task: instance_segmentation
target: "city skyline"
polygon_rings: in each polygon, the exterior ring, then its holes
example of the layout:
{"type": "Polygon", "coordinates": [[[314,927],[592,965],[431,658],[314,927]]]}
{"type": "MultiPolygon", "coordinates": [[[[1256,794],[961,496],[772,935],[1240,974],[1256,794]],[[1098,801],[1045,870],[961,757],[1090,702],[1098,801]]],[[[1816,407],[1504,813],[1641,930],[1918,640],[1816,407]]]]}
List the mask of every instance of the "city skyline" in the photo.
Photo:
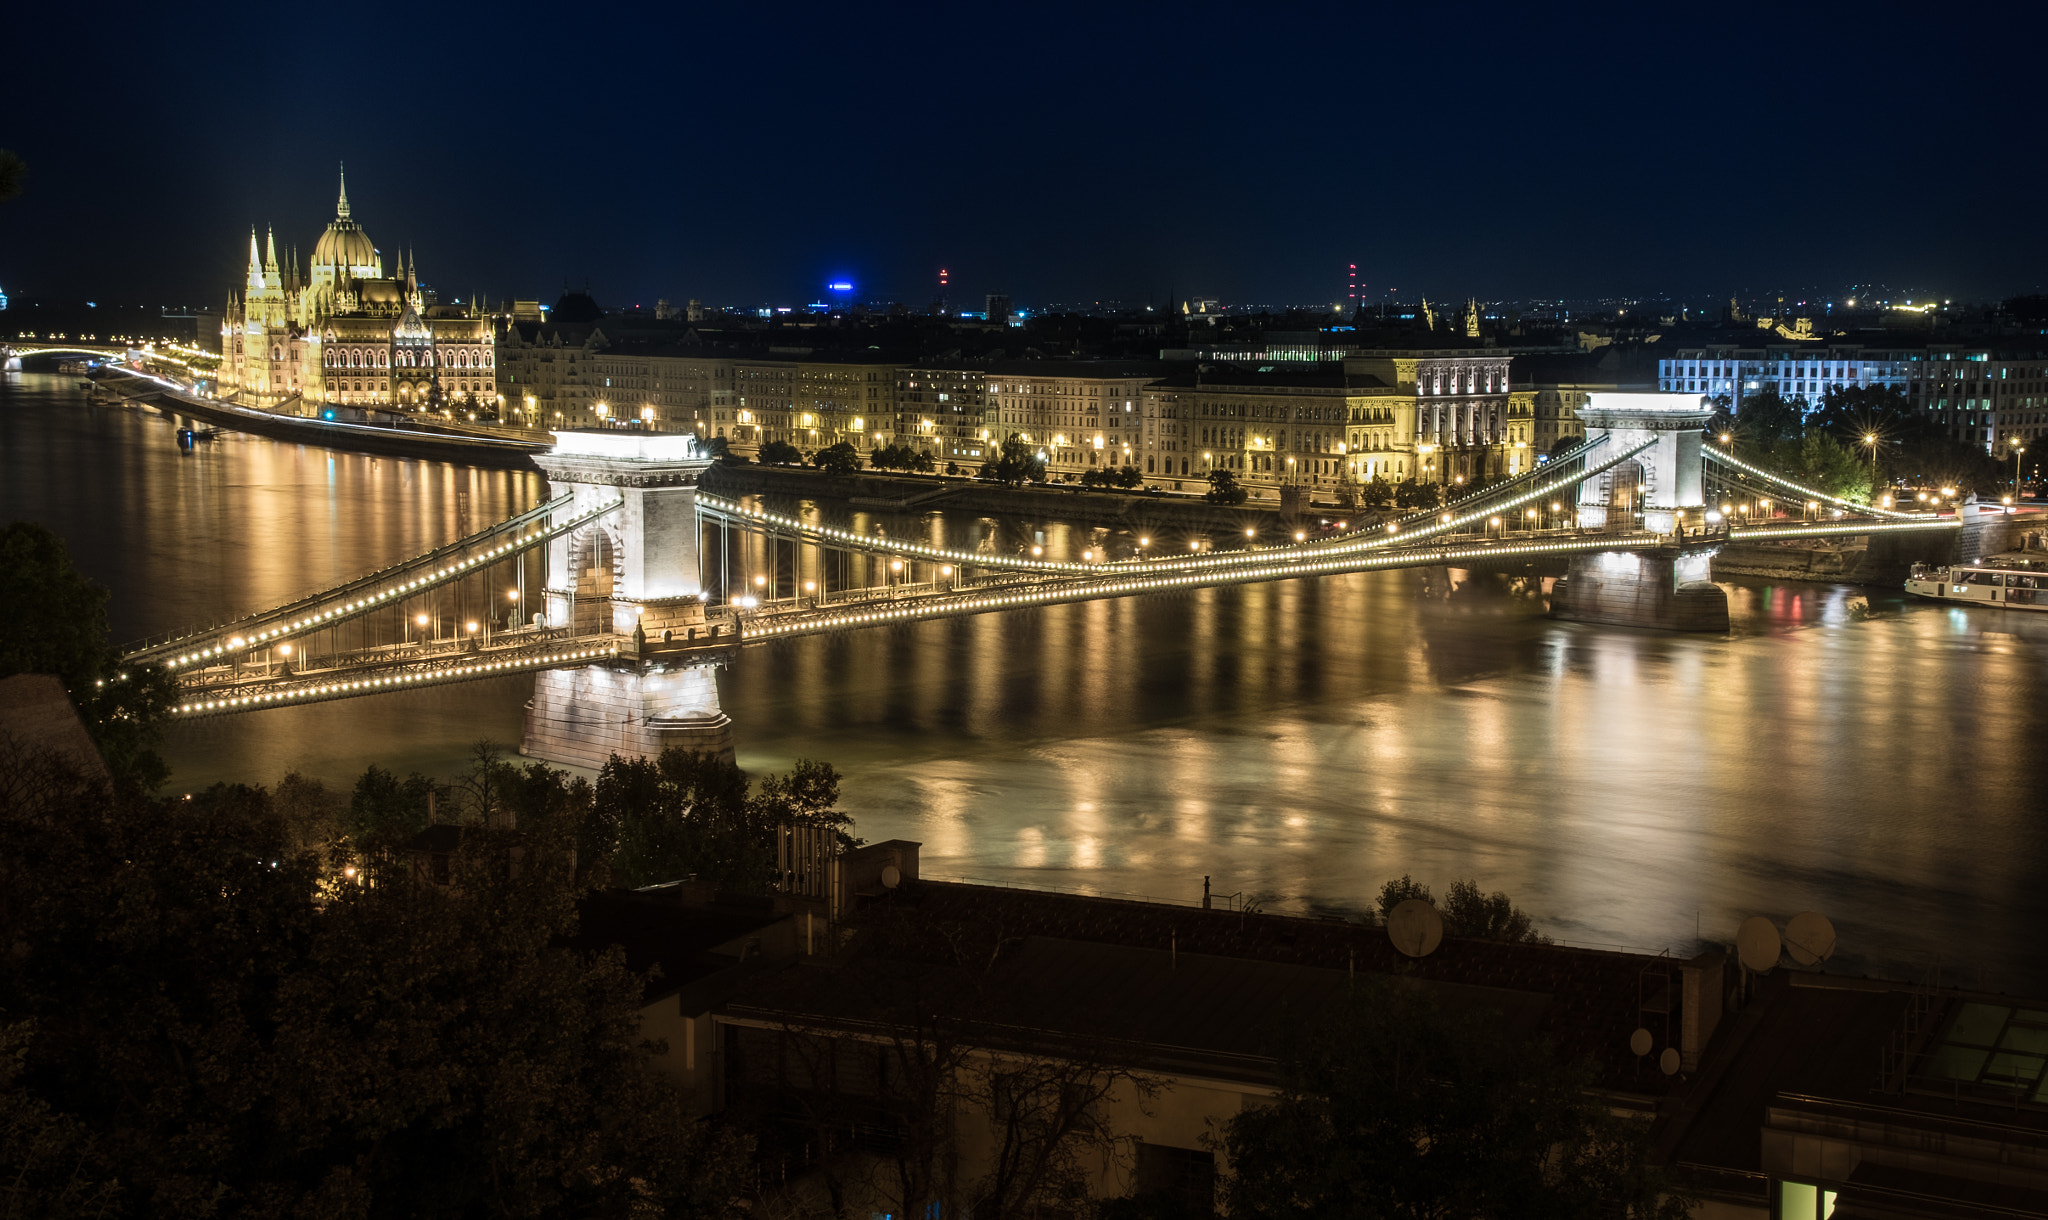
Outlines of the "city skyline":
{"type": "MultiPolygon", "coordinates": [[[[420,53],[349,52],[343,75],[320,63],[318,23],[304,16],[246,29],[133,13],[122,28],[157,51],[161,72],[117,75],[81,92],[64,57],[34,59],[2,85],[13,113],[39,116],[6,137],[31,166],[27,191],[4,218],[0,282],[18,297],[98,293],[203,301],[237,282],[248,226],[276,226],[281,243],[309,246],[331,212],[336,163],[348,163],[358,209],[393,247],[434,250],[420,275],[452,296],[551,296],[564,282],[621,305],[691,297],[717,303],[798,302],[842,278],[863,298],[928,301],[943,266],[959,299],[1162,301],[1191,295],[1304,304],[1341,299],[1352,262],[1373,299],[1390,287],[1454,298],[1718,296],[1744,284],[1888,282],[1985,299],[2034,290],[2048,275],[2029,221],[2042,170],[1999,152],[2026,139],[2016,37],[1982,51],[1971,90],[1932,94],[1893,87],[1921,62],[1913,27],[1878,14],[1845,28],[1819,13],[1776,18],[1757,54],[1734,63],[1699,52],[1702,33],[1687,17],[1604,10],[1567,25],[1481,5],[1447,17],[1318,7],[1257,14],[1217,6],[1175,22],[1089,11],[874,21],[821,10],[773,25],[744,14],[686,14],[621,40],[610,25],[549,30],[545,65],[528,66],[529,22],[480,29],[461,18],[408,18],[403,42],[420,53]]],[[[23,36],[59,40],[84,32],[64,15],[28,14],[23,36]]]]}

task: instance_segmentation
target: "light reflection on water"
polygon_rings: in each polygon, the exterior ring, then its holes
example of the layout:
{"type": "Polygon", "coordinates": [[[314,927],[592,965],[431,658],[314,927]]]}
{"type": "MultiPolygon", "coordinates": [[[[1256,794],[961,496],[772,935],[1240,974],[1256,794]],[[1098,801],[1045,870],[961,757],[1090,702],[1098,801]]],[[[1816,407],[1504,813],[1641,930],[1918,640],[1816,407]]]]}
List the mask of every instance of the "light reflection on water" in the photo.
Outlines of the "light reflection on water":
{"type": "MultiPolygon", "coordinates": [[[[1277,909],[1352,912],[1401,871],[1440,886],[1461,875],[1508,892],[1561,940],[1690,951],[1695,930],[1725,941],[1743,915],[1821,909],[1841,930],[1841,967],[1918,978],[1937,954],[1949,982],[2048,991],[2043,741],[2048,619],[1919,605],[1842,586],[1730,583],[1734,638],[1700,638],[1551,623],[1537,601],[1487,577],[1452,586],[1413,572],[1345,576],[1038,609],[749,648],[720,682],[746,767],[774,770],[807,755],[837,764],[864,836],[920,839],[928,874],[1196,900],[1205,874],[1218,894],[1257,894],[1277,909]]],[[[115,590],[116,632],[125,638],[206,621],[232,608],[278,602],[456,537],[464,492],[472,526],[502,518],[541,494],[538,478],[325,452],[241,437],[181,455],[161,417],[79,404],[65,379],[28,377],[0,386],[0,514],[38,518],[67,534],[82,565],[115,590]]],[[[368,761],[451,774],[474,739],[516,742],[530,679],[509,679],[203,722],[179,729],[170,745],[178,788],[230,777],[271,781],[294,765],[346,784],[368,761]]],[[[1003,546],[1027,545],[1027,533],[967,518],[892,524],[953,543],[992,532],[1003,546]]],[[[1048,526],[1052,553],[1099,544],[1102,532],[1048,526]]]]}

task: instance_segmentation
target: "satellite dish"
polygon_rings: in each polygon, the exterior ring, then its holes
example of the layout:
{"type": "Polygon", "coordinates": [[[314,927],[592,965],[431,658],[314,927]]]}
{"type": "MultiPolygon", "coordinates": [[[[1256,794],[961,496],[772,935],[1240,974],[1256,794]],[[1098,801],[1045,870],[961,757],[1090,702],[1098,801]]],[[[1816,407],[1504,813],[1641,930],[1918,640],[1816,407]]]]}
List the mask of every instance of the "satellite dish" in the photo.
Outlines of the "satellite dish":
{"type": "Polygon", "coordinates": [[[1681,1065],[1681,1057],[1679,1051],[1674,1047],[1667,1047],[1659,1057],[1659,1068],[1666,1075],[1674,1075],[1678,1072],[1681,1065]]]}
{"type": "Polygon", "coordinates": [[[1387,932],[1389,940],[1397,950],[1412,958],[1426,957],[1440,945],[1443,935],[1442,919],[1434,907],[1424,900],[1411,898],[1396,905],[1387,917],[1387,932]]]}
{"type": "Polygon", "coordinates": [[[1738,958],[1745,968],[1760,973],[1767,972],[1777,964],[1781,953],[1782,944],[1779,932],[1769,919],[1761,915],[1749,917],[1739,926],[1737,937],[1738,958]]]}
{"type": "Polygon", "coordinates": [[[1820,913],[1808,911],[1795,915],[1786,926],[1784,938],[1786,948],[1793,960],[1804,967],[1826,962],[1836,948],[1836,933],[1830,921],[1820,913]]]}
{"type": "Polygon", "coordinates": [[[1629,1041],[1629,1045],[1632,1053],[1639,1057],[1648,1055],[1653,1045],[1653,1035],[1647,1028],[1638,1028],[1632,1034],[1629,1041]]]}
{"type": "Polygon", "coordinates": [[[901,880],[900,870],[893,864],[887,864],[882,869],[880,875],[881,884],[886,888],[893,889],[899,885],[901,880]]]}

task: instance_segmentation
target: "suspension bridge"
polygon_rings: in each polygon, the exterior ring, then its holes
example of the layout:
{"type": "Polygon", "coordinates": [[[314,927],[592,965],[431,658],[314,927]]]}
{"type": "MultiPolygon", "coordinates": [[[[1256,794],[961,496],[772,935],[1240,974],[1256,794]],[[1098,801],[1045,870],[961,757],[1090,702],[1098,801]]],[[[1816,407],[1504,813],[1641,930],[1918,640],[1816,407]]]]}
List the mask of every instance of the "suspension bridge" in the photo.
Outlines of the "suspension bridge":
{"type": "Polygon", "coordinates": [[[718,704],[713,672],[741,647],[764,641],[1063,603],[1395,568],[1565,564],[1552,604],[1561,618],[1677,629],[1726,629],[1726,596],[1707,580],[1709,557],[1729,541],[1954,530],[1956,519],[1875,509],[1822,494],[1703,445],[1708,411],[1695,396],[1603,393],[1585,410],[1586,442],[1527,473],[1430,510],[1262,542],[1253,529],[1219,549],[1212,537],[1129,536],[1063,555],[992,533],[973,545],[887,534],[715,495],[698,485],[713,463],[687,434],[565,433],[536,461],[550,482],[551,498],[530,510],[431,552],[278,607],[237,614],[206,628],[135,644],[126,660],[163,666],[180,680],[179,718],[216,716],[529,672],[541,674],[529,711],[525,753],[593,766],[613,752],[652,753],[671,743],[729,752],[730,726],[718,704]]]}

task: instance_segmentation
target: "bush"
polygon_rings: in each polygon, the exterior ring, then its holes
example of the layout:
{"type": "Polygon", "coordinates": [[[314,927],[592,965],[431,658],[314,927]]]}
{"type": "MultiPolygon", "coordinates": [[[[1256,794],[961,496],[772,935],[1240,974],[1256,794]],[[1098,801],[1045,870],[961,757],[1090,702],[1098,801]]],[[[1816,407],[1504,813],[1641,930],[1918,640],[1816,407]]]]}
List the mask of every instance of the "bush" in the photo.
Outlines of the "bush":
{"type": "Polygon", "coordinates": [[[829,474],[838,475],[850,474],[859,470],[859,458],[856,450],[849,443],[839,442],[820,451],[813,456],[813,465],[829,474]]]}
{"type": "Polygon", "coordinates": [[[758,454],[760,463],[788,465],[801,463],[802,454],[795,446],[781,440],[771,440],[761,445],[758,454]]]}

